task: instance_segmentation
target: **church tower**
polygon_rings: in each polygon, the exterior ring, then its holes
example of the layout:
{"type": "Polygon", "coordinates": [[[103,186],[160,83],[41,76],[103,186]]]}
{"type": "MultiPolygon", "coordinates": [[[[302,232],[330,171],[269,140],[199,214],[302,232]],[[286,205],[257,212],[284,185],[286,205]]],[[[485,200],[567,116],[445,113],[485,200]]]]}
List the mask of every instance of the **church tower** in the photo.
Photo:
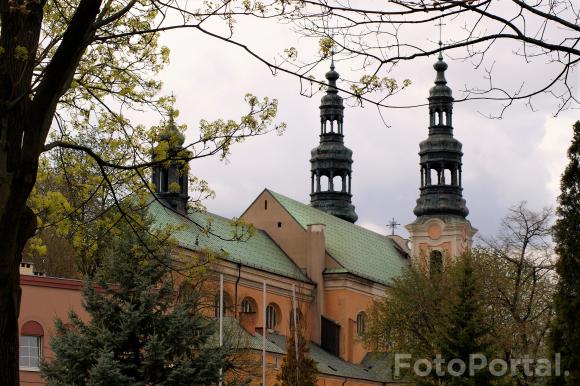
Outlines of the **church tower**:
{"type": "Polygon", "coordinates": [[[434,86],[430,89],[429,102],[429,137],[420,143],[420,193],[414,213],[418,218],[406,227],[410,233],[412,262],[424,271],[437,270],[442,269],[447,259],[456,257],[471,247],[473,235],[477,232],[466,218],[469,212],[462,194],[462,144],[453,137],[452,115],[453,105],[452,91],[447,85],[444,72],[448,67],[440,53],[434,68],[437,73],[434,86]]]}
{"type": "MultiPolygon", "coordinates": [[[[169,208],[179,213],[183,214],[187,214],[188,188],[188,171],[189,169],[187,160],[174,160],[156,164],[152,169],[152,181],[154,188],[155,195],[169,208]]],[[[163,130],[159,134],[157,147],[153,151],[153,161],[162,160],[170,158],[186,158],[190,155],[189,151],[183,149],[183,144],[185,140],[184,136],[177,127],[174,120],[174,112],[170,112],[169,122],[163,130]]]]}
{"type": "Polygon", "coordinates": [[[339,75],[335,70],[334,61],[332,61],[330,71],[325,74],[328,84],[327,93],[321,98],[320,113],[321,122],[320,135],[320,144],[311,151],[311,205],[354,224],[358,218],[355,209],[351,202],[352,160],[352,151],[344,145],[343,126],[344,107],[342,97],[338,95],[336,85],[339,75]]]}

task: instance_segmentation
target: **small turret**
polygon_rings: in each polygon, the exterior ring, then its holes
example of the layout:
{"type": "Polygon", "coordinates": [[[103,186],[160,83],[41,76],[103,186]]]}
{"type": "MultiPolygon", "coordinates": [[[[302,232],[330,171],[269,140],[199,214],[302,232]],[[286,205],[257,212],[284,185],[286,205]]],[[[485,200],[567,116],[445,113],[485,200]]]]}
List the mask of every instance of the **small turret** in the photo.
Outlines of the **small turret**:
{"type": "Polygon", "coordinates": [[[433,66],[437,73],[435,84],[430,90],[429,101],[429,133],[428,138],[420,143],[420,151],[421,179],[420,196],[414,211],[415,215],[419,217],[425,215],[455,215],[465,218],[469,213],[465,201],[462,197],[462,144],[453,137],[452,117],[453,103],[452,91],[447,85],[445,77],[445,71],[448,67],[440,53],[437,61],[433,66]]]}
{"type": "Polygon", "coordinates": [[[185,140],[185,136],[177,127],[174,120],[174,111],[170,112],[169,120],[166,126],[160,133],[158,139],[158,144],[153,153],[153,161],[160,161],[173,158],[173,160],[156,164],[152,169],[152,182],[154,186],[154,191],[157,197],[166,205],[173,210],[182,214],[187,214],[188,188],[188,173],[189,167],[186,159],[191,154],[182,148],[185,140]]]}
{"type": "Polygon", "coordinates": [[[331,62],[330,70],[325,74],[328,81],[328,88],[326,94],[321,98],[320,113],[321,120],[320,135],[320,144],[311,151],[311,205],[352,223],[359,219],[351,202],[352,160],[352,151],[344,145],[343,126],[343,113],[344,109],[343,100],[339,95],[336,85],[339,75],[335,70],[334,61],[331,62]]]}

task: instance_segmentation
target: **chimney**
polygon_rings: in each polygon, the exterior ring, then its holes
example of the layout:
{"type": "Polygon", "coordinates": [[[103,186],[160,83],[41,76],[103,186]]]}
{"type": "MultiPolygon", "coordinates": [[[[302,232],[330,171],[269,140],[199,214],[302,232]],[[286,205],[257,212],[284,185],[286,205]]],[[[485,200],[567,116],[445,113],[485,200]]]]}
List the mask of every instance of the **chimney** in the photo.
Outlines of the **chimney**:
{"type": "Polygon", "coordinates": [[[239,315],[239,321],[241,326],[249,333],[254,336],[256,331],[256,328],[257,316],[256,312],[240,312],[239,315]]]}
{"type": "Polygon", "coordinates": [[[22,275],[34,275],[34,264],[30,262],[21,262],[20,264],[19,273],[22,275]]]}

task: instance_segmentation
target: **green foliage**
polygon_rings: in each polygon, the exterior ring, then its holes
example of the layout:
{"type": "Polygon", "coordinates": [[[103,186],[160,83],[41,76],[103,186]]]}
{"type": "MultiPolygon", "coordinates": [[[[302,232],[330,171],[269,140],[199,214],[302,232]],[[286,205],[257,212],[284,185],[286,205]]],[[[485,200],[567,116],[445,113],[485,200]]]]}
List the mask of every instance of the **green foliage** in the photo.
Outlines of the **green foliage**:
{"type": "Polygon", "coordinates": [[[367,347],[374,351],[408,352],[421,357],[430,357],[439,351],[438,343],[447,326],[446,321],[444,317],[449,307],[451,288],[447,274],[435,275],[429,277],[413,269],[408,269],[400,276],[395,279],[386,299],[375,302],[369,310],[367,328],[362,338],[367,347]]]}
{"type": "Polygon", "coordinates": [[[351,85],[351,90],[355,96],[360,96],[366,93],[377,91],[386,91],[388,95],[392,95],[396,92],[408,87],[412,84],[410,79],[404,79],[400,87],[395,78],[384,77],[380,77],[374,74],[372,75],[363,75],[358,82],[351,85]]]}
{"type": "MultiPolygon", "coordinates": [[[[459,263],[454,266],[453,283],[457,297],[449,309],[448,324],[441,341],[441,353],[443,358],[459,358],[466,363],[470,363],[470,354],[484,354],[488,359],[493,352],[490,346],[491,338],[489,321],[485,316],[485,304],[482,298],[482,292],[480,288],[481,280],[478,281],[474,269],[473,257],[469,254],[461,257],[459,263]]],[[[476,371],[473,376],[468,373],[460,377],[453,377],[449,376],[444,377],[449,385],[464,385],[481,386],[490,385],[492,376],[486,369],[476,371]]]]}
{"type": "Polygon", "coordinates": [[[326,58],[330,56],[336,44],[334,40],[330,37],[324,37],[319,40],[319,52],[323,58],[326,58]]]}
{"type": "Polygon", "coordinates": [[[554,299],[555,315],[551,328],[550,342],[552,353],[560,353],[562,369],[571,372],[567,378],[555,377],[550,380],[551,385],[576,385],[580,383],[580,327],[578,321],[580,313],[580,201],[580,120],[573,125],[573,136],[572,143],[568,151],[569,162],[561,178],[561,193],[557,210],[558,218],[554,227],[554,236],[558,258],[556,268],[559,278],[556,295],[554,299]]]}
{"type": "Polygon", "coordinates": [[[308,356],[308,340],[306,332],[306,327],[303,318],[299,318],[297,332],[293,322],[290,326],[290,331],[286,340],[286,355],[283,360],[280,372],[277,376],[277,380],[280,382],[280,386],[317,386],[317,362],[308,356]],[[298,343],[296,346],[295,332],[298,339],[298,343]],[[298,351],[296,349],[297,345],[298,351]]]}
{"type": "MultiPolygon", "coordinates": [[[[446,264],[444,271],[435,275],[426,275],[413,269],[409,270],[395,280],[387,298],[377,302],[370,308],[367,330],[363,336],[363,340],[367,347],[373,351],[382,351],[411,354],[413,361],[422,358],[435,361],[437,354],[445,360],[444,369],[450,359],[461,358],[468,364],[469,354],[483,353],[487,355],[497,353],[492,350],[494,341],[493,326],[486,310],[486,305],[481,296],[481,275],[473,261],[472,257],[467,255],[450,264],[446,264]]],[[[489,376],[487,372],[477,373],[477,377],[439,377],[433,370],[429,377],[412,377],[413,381],[422,385],[446,384],[455,385],[484,385],[489,376]]],[[[437,367],[433,362],[433,369],[437,367]]]]}
{"type": "Polygon", "coordinates": [[[143,233],[139,237],[129,231],[109,250],[94,277],[88,277],[83,288],[84,306],[91,319],[87,321],[82,321],[76,312],[71,311],[67,323],[59,318],[56,322],[57,335],[50,341],[55,357],[42,363],[41,368],[49,385],[203,385],[217,383],[220,367],[226,371],[231,365],[228,358],[230,349],[217,347],[215,340],[216,321],[202,315],[201,310],[204,306],[200,292],[195,290],[178,292],[178,287],[172,276],[171,245],[161,233],[143,233]]]}

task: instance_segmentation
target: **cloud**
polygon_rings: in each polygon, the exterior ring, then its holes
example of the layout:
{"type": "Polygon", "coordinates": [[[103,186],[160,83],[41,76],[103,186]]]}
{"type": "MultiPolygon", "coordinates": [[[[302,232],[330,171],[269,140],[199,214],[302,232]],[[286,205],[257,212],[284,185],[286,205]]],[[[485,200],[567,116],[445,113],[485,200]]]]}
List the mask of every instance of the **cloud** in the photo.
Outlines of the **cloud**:
{"type": "MultiPolygon", "coordinates": [[[[191,166],[192,173],[208,181],[217,194],[216,199],[206,203],[209,210],[225,216],[239,216],[265,186],[306,203],[310,199],[310,150],[318,144],[319,120],[319,95],[309,98],[300,95],[300,84],[296,78],[283,74],[273,76],[265,66],[239,49],[189,32],[164,35],[164,41],[172,50],[171,63],[162,75],[166,90],[176,92],[180,113],[179,122],[189,124],[188,138],[194,138],[199,119],[237,118],[245,113],[243,95],[247,92],[276,98],[280,101],[278,120],[288,123],[288,131],[281,137],[270,135],[251,139],[233,147],[233,153],[228,164],[213,159],[195,160],[191,166]]],[[[487,235],[495,233],[499,221],[510,205],[525,199],[537,208],[555,204],[559,176],[565,163],[563,158],[571,136],[572,112],[565,112],[558,118],[547,118],[551,107],[541,95],[535,106],[541,110],[535,112],[520,103],[508,109],[501,120],[488,119],[481,114],[502,110],[498,102],[476,102],[456,103],[454,109],[455,136],[464,144],[464,194],[471,212],[469,218],[474,226],[487,235]]],[[[418,143],[427,137],[427,106],[410,109],[388,109],[381,112],[386,125],[375,107],[367,104],[362,107],[348,107],[345,111],[345,144],[354,151],[353,200],[359,215],[359,224],[384,234],[389,232],[385,225],[393,216],[403,225],[414,221],[413,210],[418,193],[419,179],[418,143]]],[[[411,78],[413,85],[392,102],[399,105],[424,103],[435,76],[432,66],[435,58],[426,58],[396,66],[389,75],[398,79],[411,78]]],[[[257,26],[237,26],[253,48],[258,48],[269,59],[275,60],[275,53],[289,46],[298,46],[299,53],[312,52],[311,41],[300,40],[279,25],[270,33],[266,33],[257,26]]],[[[461,96],[460,90],[467,84],[483,82],[483,75],[475,71],[470,62],[449,60],[447,77],[456,97],[461,96]]],[[[508,67],[517,61],[508,49],[498,45],[499,54],[493,60],[508,67]]],[[[337,70],[344,76],[352,77],[356,72],[348,62],[337,62],[337,70]]],[[[533,77],[536,67],[518,67],[518,74],[533,77]]],[[[321,79],[328,68],[320,66],[314,71],[321,79]]],[[[501,73],[502,79],[509,79],[510,73],[501,73]]],[[[401,227],[397,230],[405,236],[406,231],[401,227]]]]}

